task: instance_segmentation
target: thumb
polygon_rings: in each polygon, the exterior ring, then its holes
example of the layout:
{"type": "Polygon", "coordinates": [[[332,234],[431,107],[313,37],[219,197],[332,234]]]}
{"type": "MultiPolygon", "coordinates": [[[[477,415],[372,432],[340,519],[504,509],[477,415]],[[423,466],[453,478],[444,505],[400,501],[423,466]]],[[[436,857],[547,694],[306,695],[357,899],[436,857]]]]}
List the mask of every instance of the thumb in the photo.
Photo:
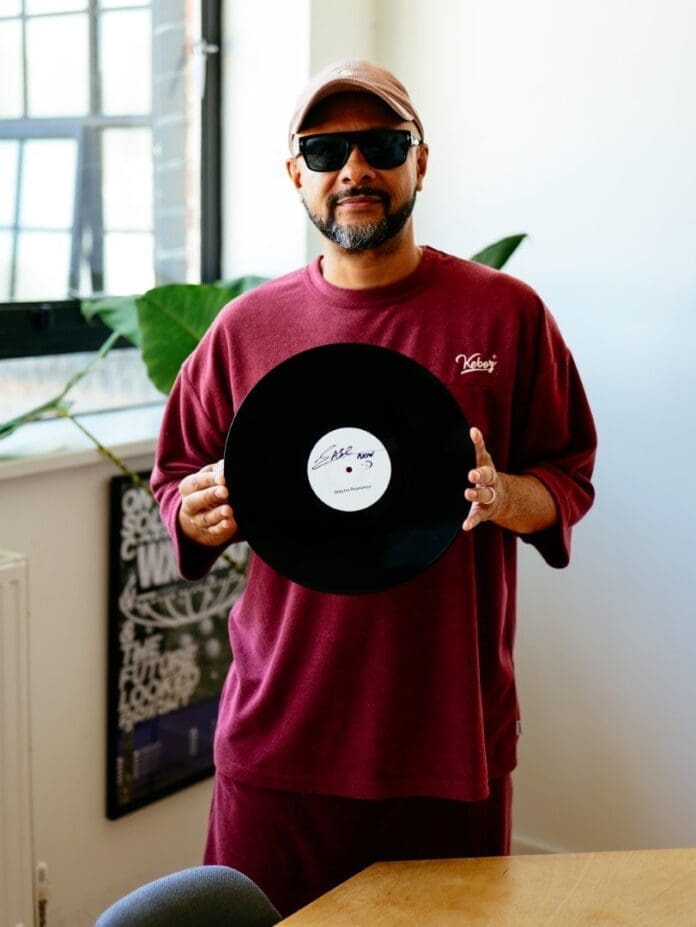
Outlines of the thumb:
{"type": "Polygon", "coordinates": [[[470,437],[475,448],[476,466],[478,469],[482,466],[490,465],[491,459],[486,448],[482,432],[476,427],[470,428],[470,437]]]}

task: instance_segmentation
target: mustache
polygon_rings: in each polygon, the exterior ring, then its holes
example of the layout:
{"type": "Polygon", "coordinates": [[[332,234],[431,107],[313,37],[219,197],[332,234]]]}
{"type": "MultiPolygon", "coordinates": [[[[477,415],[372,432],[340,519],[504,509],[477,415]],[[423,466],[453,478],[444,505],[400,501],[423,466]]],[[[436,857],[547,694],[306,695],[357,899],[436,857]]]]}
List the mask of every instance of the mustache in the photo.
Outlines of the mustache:
{"type": "Polygon", "coordinates": [[[339,194],[334,194],[329,197],[328,203],[329,209],[333,210],[341,202],[348,198],[363,196],[375,197],[380,199],[385,206],[389,206],[391,198],[387,193],[381,190],[365,186],[355,187],[343,191],[339,194]]]}

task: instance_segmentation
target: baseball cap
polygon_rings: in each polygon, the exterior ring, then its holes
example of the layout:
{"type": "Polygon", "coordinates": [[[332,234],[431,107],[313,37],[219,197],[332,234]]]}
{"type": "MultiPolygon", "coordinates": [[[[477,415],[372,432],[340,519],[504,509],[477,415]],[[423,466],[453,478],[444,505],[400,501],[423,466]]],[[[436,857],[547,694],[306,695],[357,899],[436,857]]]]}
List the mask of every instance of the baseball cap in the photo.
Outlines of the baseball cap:
{"type": "Polygon", "coordinates": [[[299,98],[289,126],[289,143],[292,150],[292,139],[300,129],[309,111],[322,100],[337,93],[346,92],[363,92],[370,93],[380,98],[399,116],[406,121],[413,121],[417,127],[422,140],[424,135],[423,126],[404,85],[387,69],[366,60],[342,60],[331,64],[313,76],[306,85],[299,98]]]}

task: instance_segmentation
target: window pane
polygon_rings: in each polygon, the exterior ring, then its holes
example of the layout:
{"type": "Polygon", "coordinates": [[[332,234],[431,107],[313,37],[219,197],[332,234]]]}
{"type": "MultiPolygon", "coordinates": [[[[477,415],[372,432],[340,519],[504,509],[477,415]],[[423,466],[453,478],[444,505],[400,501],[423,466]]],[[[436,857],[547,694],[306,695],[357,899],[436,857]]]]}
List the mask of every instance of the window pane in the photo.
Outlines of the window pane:
{"type": "Polygon", "coordinates": [[[28,15],[50,13],[59,13],[82,10],[86,9],[88,5],[87,0],[25,0],[26,12],[28,15]]]}
{"type": "MultiPolygon", "coordinates": [[[[157,283],[196,281],[200,274],[200,100],[193,82],[192,47],[199,30],[198,7],[187,0],[172,0],[141,8],[97,10],[104,47],[100,52],[103,68],[89,59],[87,13],[27,15],[30,112],[15,124],[11,138],[0,139],[0,230],[11,231],[15,222],[15,201],[19,201],[18,232],[22,234],[11,254],[16,262],[10,299],[59,299],[74,294],[139,293],[157,283]],[[90,81],[97,84],[103,75],[105,108],[113,110],[95,122],[87,113],[90,81]],[[67,111],[76,109],[79,97],[82,116],[67,111]]],[[[29,0],[32,9],[56,10],[66,4],[84,4],[86,0],[29,0]]],[[[15,45],[20,49],[19,23],[0,19],[0,27],[12,26],[15,45]]],[[[6,73],[11,54],[0,57],[0,73],[6,73]]],[[[19,86],[17,80],[0,82],[0,97],[7,85],[19,86]]],[[[15,55],[18,74],[22,56],[15,55]]],[[[4,240],[4,261],[10,252],[4,240]]],[[[2,285],[7,290],[7,270],[2,285]]]]}
{"type": "Polygon", "coordinates": [[[18,300],[58,299],[65,298],[68,294],[70,250],[70,235],[66,233],[52,232],[20,232],[19,237],[16,296],[18,300]]]}
{"type": "Polygon", "coordinates": [[[20,206],[20,226],[47,229],[70,229],[73,223],[76,171],[77,143],[71,139],[53,139],[49,140],[30,140],[25,143],[20,206]]]}
{"type": "Polygon", "coordinates": [[[107,115],[128,114],[146,114],[151,111],[152,103],[151,82],[151,15],[149,10],[128,11],[103,13],[100,18],[100,36],[102,55],[101,65],[102,77],[102,112],[107,115]]]}
{"type": "Polygon", "coordinates": [[[0,300],[5,301],[9,301],[11,294],[10,288],[11,280],[11,267],[13,236],[12,232],[0,230],[0,300]]]}
{"type": "Polygon", "coordinates": [[[19,20],[0,21],[0,118],[20,118],[23,114],[23,86],[22,63],[22,39],[21,24],[19,20]]]}
{"type": "MultiPolygon", "coordinates": [[[[108,354],[70,393],[68,398],[73,404],[72,411],[76,413],[92,412],[107,409],[161,402],[162,396],[149,381],[138,349],[119,349],[108,354]]],[[[59,393],[71,376],[84,369],[92,358],[88,352],[32,358],[0,360],[0,422],[8,420],[46,401],[59,393]]]]}
{"type": "Polygon", "coordinates": [[[57,17],[51,16],[27,20],[27,49],[29,80],[29,115],[33,117],[46,116],[77,116],[87,114],[89,105],[88,52],[88,21],[86,15],[70,15],[57,17]]]}
{"type": "Polygon", "coordinates": [[[0,226],[13,226],[15,219],[15,194],[17,182],[17,172],[19,149],[19,143],[15,141],[0,141],[0,226]]]}
{"type": "Polygon", "coordinates": [[[149,5],[147,0],[99,0],[99,4],[103,9],[127,7],[140,7],[149,5]]]}
{"type": "Polygon", "coordinates": [[[130,230],[153,230],[152,143],[152,132],[148,129],[110,129],[103,132],[104,196],[104,223],[107,231],[130,230]]]}
{"type": "Polygon", "coordinates": [[[153,235],[137,233],[130,234],[118,233],[105,234],[104,263],[105,291],[114,295],[122,295],[143,293],[155,285],[153,269],[153,235]]]}
{"type": "Polygon", "coordinates": [[[0,17],[8,17],[21,15],[21,0],[0,0],[0,17]]]}

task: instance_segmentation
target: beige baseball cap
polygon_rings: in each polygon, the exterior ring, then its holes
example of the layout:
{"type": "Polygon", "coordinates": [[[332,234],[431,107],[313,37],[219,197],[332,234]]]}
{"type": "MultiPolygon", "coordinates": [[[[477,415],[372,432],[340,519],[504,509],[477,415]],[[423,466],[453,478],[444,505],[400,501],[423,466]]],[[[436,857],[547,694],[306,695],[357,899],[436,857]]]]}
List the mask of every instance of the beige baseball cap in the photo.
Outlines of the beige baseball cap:
{"type": "Polygon", "coordinates": [[[300,129],[309,111],[319,102],[329,96],[343,92],[363,92],[370,93],[380,98],[399,116],[406,121],[413,121],[417,127],[422,140],[424,136],[423,126],[404,85],[387,69],[366,60],[342,60],[330,64],[311,78],[300,95],[289,128],[289,144],[292,151],[292,139],[300,129]]]}

